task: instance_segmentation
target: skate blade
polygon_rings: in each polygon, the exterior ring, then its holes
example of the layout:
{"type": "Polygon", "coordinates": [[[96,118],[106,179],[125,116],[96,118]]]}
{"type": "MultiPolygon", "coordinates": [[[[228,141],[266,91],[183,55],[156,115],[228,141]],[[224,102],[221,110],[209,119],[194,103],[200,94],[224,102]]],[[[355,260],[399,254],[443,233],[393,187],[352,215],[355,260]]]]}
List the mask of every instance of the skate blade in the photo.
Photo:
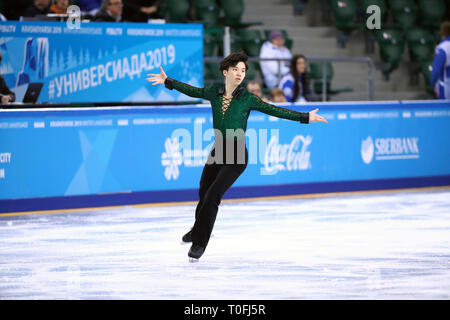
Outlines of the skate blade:
{"type": "Polygon", "coordinates": [[[198,263],[199,261],[199,259],[193,258],[189,258],[189,262],[192,263],[198,263]]]}
{"type": "Polygon", "coordinates": [[[187,242],[181,241],[180,244],[183,245],[192,244],[192,242],[187,242]]]}

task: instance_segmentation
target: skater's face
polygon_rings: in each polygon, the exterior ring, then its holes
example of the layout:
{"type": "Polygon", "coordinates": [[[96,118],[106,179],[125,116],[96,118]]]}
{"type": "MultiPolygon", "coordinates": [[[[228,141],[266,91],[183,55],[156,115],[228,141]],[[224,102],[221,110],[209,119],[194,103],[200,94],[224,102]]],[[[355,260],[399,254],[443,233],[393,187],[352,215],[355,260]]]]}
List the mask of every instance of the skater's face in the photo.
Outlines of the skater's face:
{"type": "Polygon", "coordinates": [[[229,70],[224,70],[223,73],[226,79],[226,81],[230,83],[235,85],[239,85],[244,80],[246,73],[246,67],[244,63],[245,62],[239,62],[235,65],[237,66],[232,66],[227,69],[229,70]]]}

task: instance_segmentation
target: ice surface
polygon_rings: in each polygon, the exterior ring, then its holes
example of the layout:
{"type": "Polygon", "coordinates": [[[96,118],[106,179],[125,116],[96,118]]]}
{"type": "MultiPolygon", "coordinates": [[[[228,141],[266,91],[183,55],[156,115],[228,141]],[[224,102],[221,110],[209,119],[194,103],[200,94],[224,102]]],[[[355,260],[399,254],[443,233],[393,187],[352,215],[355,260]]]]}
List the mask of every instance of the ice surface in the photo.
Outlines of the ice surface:
{"type": "Polygon", "coordinates": [[[133,207],[0,217],[0,299],[264,299],[450,299],[450,191],[445,189],[433,191],[392,192],[331,197],[233,202],[225,201],[221,204],[212,237],[205,253],[198,263],[189,263],[187,255],[190,245],[180,245],[181,237],[192,226],[195,205],[133,207]]]}

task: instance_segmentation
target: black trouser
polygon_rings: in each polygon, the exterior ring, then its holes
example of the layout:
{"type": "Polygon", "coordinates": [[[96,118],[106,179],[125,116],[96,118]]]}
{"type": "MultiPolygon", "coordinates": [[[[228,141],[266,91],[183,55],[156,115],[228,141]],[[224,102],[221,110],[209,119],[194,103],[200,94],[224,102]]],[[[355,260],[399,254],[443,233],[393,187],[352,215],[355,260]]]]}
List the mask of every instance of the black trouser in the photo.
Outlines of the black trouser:
{"type": "Polygon", "coordinates": [[[230,157],[229,150],[225,146],[222,158],[218,151],[216,155],[216,145],[211,151],[208,160],[204,167],[201,177],[199,192],[199,200],[195,214],[195,223],[192,230],[192,242],[205,248],[208,244],[218,211],[218,207],[224,194],[244,171],[247,165],[248,159],[248,152],[244,144],[242,150],[236,142],[231,142],[230,146],[233,148],[234,157],[227,159],[227,152],[230,157]],[[216,158],[216,161],[212,162],[211,158],[216,158]]]}

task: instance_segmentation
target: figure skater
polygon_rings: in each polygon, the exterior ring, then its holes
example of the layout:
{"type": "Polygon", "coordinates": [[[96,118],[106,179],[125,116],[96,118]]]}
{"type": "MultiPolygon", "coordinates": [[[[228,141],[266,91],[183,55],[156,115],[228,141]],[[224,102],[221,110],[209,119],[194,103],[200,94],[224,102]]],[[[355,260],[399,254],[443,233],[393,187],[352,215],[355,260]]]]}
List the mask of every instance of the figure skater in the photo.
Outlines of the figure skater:
{"type": "Polygon", "coordinates": [[[256,110],[272,116],[291,120],[306,124],[312,122],[327,122],[324,118],[316,113],[318,109],[309,112],[298,112],[286,109],[264,102],[253,94],[249,93],[241,84],[245,77],[248,68],[247,61],[248,57],[243,52],[232,53],[221,61],[220,69],[225,79],[225,84],[216,84],[202,88],[194,87],[167,77],[162,67],[160,67],[160,74],[149,74],[147,79],[152,85],[163,84],[170,90],[174,89],[191,97],[202,98],[210,101],[212,108],[215,141],[202,172],[199,190],[199,200],[195,213],[195,222],[191,230],[182,237],[183,242],[192,243],[188,256],[193,259],[198,259],[202,256],[209,241],[217,215],[219,205],[224,194],[244,171],[248,161],[248,153],[245,143],[245,134],[248,118],[251,110],[256,110]]]}

